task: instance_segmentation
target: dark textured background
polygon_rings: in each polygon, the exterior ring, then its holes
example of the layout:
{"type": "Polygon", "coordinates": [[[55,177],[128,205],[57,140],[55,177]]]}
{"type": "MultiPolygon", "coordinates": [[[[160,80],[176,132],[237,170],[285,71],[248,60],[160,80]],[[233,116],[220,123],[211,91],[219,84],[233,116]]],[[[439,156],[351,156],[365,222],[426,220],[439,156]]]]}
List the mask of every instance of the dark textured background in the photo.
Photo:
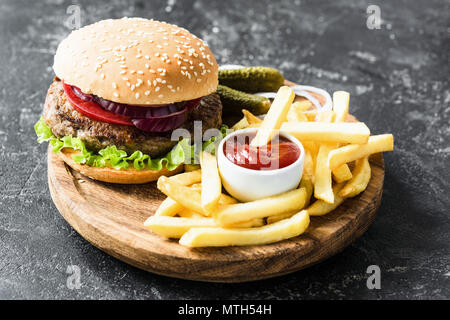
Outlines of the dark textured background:
{"type": "Polygon", "coordinates": [[[207,1],[117,1],[105,2],[79,1],[26,1],[8,0],[0,3],[0,298],[164,299],[217,298],[307,299],[316,298],[391,298],[450,299],[449,177],[450,133],[449,42],[450,28],[449,1],[374,1],[380,6],[383,23],[380,30],[369,30],[366,26],[368,1],[207,1]],[[376,221],[361,238],[339,255],[306,270],[275,279],[244,284],[208,284],[172,279],[147,273],[114,259],[92,246],[75,232],[58,213],[49,195],[46,177],[46,145],[37,145],[32,127],[40,115],[47,88],[53,77],[51,66],[56,46],[70,31],[64,24],[68,17],[66,10],[71,3],[82,5],[82,26],[106,18],[137,16],[167,21],[182,26],[207,41],[221,64],[230,63],[273,66],[281,69],[287,78],[296,82],[326,88],[330,92],[341,89],[351,92],[351,112],[368,125],[374,134],[390,132],[395,136],[395,152],[385,154],[386,177],[382,204],[376,221]],[[368,290],[366,268],[373,264],[380,265],[381,273],[381,290],[368,290]],[[66,267],[72,264],[81,267],[81,290],[68,290],[66,267]]]}

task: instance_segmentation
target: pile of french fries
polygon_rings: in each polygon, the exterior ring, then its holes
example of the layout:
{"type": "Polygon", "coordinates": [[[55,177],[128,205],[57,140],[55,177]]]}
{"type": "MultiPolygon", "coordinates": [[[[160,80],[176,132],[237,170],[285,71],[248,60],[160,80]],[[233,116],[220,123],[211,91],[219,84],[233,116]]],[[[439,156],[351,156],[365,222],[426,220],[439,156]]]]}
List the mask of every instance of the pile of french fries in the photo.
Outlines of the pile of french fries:
{"type": "Polygon", "coordinates": [[[369,156],[376,153],[393,150],[393,135],[387,134],[370,136],[370,129],[363,122],[345,122],[349,111],[349,93],[340,90],[333,94],[333,110],[321,112],[310,110],[313,106],[309,101],[294,102],[295,95],[291,89],[285,86],[279,90],[264,121],[243,109],[244,118],[233,126],[234,130],[258,127],[258,132],[251,145],[260,146],[268,143],[279,130],[289,133],[301,141],[305,150],[305,159],[302,180],[296,189],[274,196],[245,203],[241,203],[223,192],[216,157],[205,151],[200,154],[200,170],[182,173],[171,177],[161,177],[156,185],[167,197],[161,204],[156,213],[145,221],[144,225],[153,232],[164,237],[179,239],[179,244],[190,247],[262,245],[298,236],[307,230],[311,216],[322,216],[336,209],[346,198],[355,197],[366,189],[371,177],[371,168],[369,162],[369,156]]]}

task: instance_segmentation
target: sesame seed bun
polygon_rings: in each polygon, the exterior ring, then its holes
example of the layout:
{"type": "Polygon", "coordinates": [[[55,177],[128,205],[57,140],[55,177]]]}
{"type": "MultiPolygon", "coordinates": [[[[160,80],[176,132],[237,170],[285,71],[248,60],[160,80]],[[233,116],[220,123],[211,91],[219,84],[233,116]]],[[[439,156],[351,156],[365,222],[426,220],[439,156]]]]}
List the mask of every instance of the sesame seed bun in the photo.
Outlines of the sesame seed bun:
{"type": "Polygon", "coordinates": [[[132,168],[117,170],[110,167],[97,168],[77,163],[71,157],[78,152],[67,148],[58,152],[58,156],[68,165],[73,169],[92,179],[105,182],[123,184],[141,184],[156,181],[161,176],[170,176],[182,172],[184,169],[184,163],[171,171],[165,168],[158,170],[143,169],[139,170],[132,168]]]}
{"type": "Polygon", "coordinates": [[[145,106],[178,102],[198,98],[215,92],[218,84],[218,65],[211,51],[204,42],[186,30],[177,26],[161,22],[139,18],[106,19],[73,32],[59,44],[55,57],[53,68],[56,75],[66,83],[80,88],[82,92],[99,96],[105,99],[120,103],[145,106]]]}

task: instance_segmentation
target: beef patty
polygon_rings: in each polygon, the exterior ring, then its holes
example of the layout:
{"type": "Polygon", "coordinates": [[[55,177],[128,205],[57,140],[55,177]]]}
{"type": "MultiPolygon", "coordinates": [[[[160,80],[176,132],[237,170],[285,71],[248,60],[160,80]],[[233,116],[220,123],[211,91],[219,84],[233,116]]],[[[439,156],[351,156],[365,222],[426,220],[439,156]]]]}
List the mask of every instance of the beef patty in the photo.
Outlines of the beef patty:
{"type": "MultiPolygon", "coordinates": [[[[171,132],[167,133],[152,133],[143,131],[133,126],[120,125],[97,121],[85,116],[72,107],[66,97],[62,83],[59,79],[55,79],[48,91],[44,106],[43,118],[45,122],[49,127],[54,135],[59,138],[70,135],[80,138],[85,144],[89,151],[97,151],[106,147],[114,145],[119,149],[123,150],[130,154],[137,150],[154,157],[158,157],[167,153],[178,141],[171,141],[171,132]]],[[[196,120],[202,121],[202,130],[203,132],[211,128],[218,128],[222,122],[222,104],[218,95],[216,93],[203,97],[198,107],[189,113],[188,120],[179,128],[184,128],[190,131],[192,137],[194,129],[193,122],[196,120]]]]}

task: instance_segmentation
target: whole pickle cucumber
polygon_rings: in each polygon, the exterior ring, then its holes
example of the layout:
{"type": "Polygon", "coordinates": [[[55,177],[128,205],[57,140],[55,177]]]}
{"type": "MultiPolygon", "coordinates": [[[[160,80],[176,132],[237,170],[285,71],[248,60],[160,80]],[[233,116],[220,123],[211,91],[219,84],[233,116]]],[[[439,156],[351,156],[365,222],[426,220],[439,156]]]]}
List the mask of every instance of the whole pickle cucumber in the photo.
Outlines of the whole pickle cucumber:
{"type": "Polygon", "coordinates": [[[270,102],[267,98],[247,93],[224,86],[219,84],[217,88],[217,92],[220,96],[223,106],[223,114],[232,114],[241,113],[242,109],[246,109],[256,115],[265,114],[269,110],[270,106],[270,102]]]}
{"type": "Polygon", "coordinates": [[[268,67],[246,67],[238,69],[229,69],[219,70],[219,83],[237,90],[251,93],[258,92],[269,92],[276,91],[284,84],[284,78],[280,71],[276,69],[268,67]]]}

